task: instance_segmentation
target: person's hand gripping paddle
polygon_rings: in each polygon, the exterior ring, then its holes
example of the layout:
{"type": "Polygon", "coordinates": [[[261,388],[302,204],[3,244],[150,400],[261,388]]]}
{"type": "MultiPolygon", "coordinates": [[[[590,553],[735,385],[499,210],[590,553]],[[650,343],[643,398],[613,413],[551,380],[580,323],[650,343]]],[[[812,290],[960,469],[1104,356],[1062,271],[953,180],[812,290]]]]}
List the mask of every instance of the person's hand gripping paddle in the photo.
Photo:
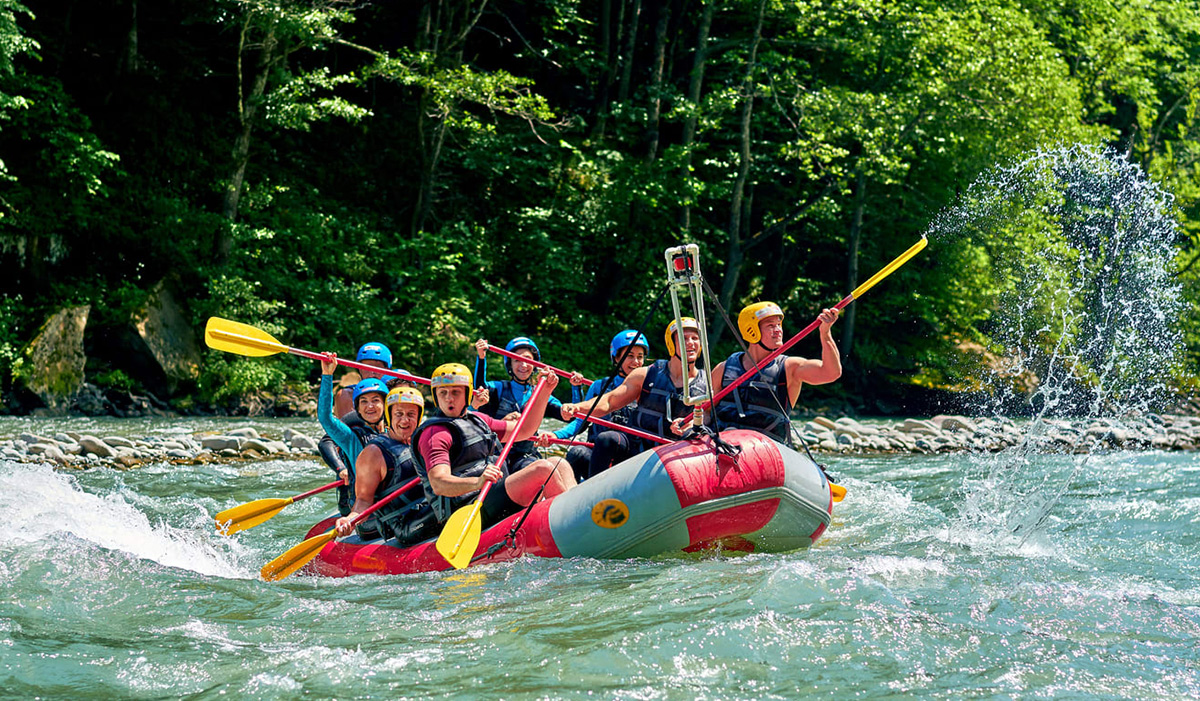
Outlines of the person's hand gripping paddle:
{"type": "MultiPolygon", "coordinates": [[[[477,498],[472,504],[461,507],[451,515],[436,543],[436,549],[455,569],[462,569],[469,564],[478,546],[481,535],[481,507],[493,483],[488,481],[483,486],[477,498]]],[[[494,464],[503,465],[514,443],[516,436],[520,434],[530,415],[530,408],[537,404],[542,395],[546,390],[546,377],[542,377],[537,383],[533,392],[513,430],[509,433],[499,457],[494,464]]]]}

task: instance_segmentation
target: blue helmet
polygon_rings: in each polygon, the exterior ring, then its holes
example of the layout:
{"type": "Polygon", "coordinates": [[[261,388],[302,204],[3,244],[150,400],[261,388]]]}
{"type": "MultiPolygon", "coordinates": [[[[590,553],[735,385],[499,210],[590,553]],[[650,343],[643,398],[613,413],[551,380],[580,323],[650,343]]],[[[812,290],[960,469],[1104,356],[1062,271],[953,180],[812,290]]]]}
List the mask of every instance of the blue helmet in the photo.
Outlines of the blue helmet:
{"type": "MultiPolygon", "coordinates": [[[[533,351],[534,360],[540,361],[540,351],[534,341],[528,337],[520,336],[512,339],[505,345],[505,350],[511,353],[523,348],[527,348],[533,351]]],[[[506,370],[512,376],[512,360],[506,357],[504,362],[506,370]]]]}
{"type": "Polygon", "coordinates": [[[354,409],[357,411],[358,407],[358,400],[362,395],[374,392],[382,395],[385,401],[388,393],[388,389],[384,382],[376,378],[371,378],[359,381],[354,387],[352,396],[354,409]]]}
{"type": "Polygon", "coordinates": [[[406,369],[402,368],[395,368],[396,372],[403,373],[404,377],[396,377],[388,383],[394,382],[399,382],[406,383],[409,385],[415,386],[416,384],[414,375],[406,369]]]}
{"type": "Polygon", "coordinates": [[[389,348],[384,344],[377,342],[370,342],[361,346],[358,351],[356,359],[359,362],[371,360],[384,362],[386,368],[390,369],[392,365],[392,354],[389,348]]]}
{"type": "Polygon", "coordinates": [[[622,350],[631,345],[641,346],[649,354],[649,349],[648,342],[645,335],[636,330],[631,329],[627,329],[614,336],[610,345],[610,357],[615,361],[618,355],[622,350]]]}

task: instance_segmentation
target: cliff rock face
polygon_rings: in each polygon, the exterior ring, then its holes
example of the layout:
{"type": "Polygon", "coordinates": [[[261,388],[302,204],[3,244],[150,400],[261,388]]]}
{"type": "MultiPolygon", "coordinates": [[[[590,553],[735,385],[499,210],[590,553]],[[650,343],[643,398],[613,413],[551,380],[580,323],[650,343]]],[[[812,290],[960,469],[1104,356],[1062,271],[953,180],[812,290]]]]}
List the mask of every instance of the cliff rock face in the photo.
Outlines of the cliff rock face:
{"type": "Polygon", "coordinates": [[[50,413],[61,414],[67,412],[72,396],[83,386],[86,357],[84,352],[83,337],[91,305],[62,309],[50,316],[23,351],[13,374],[14,380],[18,388],[36,397],[50,413]]]}
{"type": "Polygon", "coordinates": [[[132,314],[131,323],[147,353],[165,376],[167,393],[173,393],[180,382],[194,381],[199,376],[201,359],[195,333],[170,289],[164,282],[159,282],[152,290],[144,306],[132,314]]]}

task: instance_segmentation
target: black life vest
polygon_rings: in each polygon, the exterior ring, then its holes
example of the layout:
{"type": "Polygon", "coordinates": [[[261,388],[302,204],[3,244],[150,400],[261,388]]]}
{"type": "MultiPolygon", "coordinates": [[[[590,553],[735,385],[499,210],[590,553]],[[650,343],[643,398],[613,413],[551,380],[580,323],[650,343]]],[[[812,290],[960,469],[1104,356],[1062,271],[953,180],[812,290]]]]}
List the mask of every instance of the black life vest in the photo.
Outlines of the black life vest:
{"type": "MultiPolygon", "coordinates": [[[[339,499],[338,507],[340,515],[344,516],[349,514],[354,501],[355,474],[350,461],[342,450],[329,436],[324,435],[318,445],[323,461],[333,470],[336,476],[343,469],[348,472],[350,480],[348,485],[342,485],[337,488],[339,499]]],[[[368,425],[356,411],[351,411],[339,418],[357,437],[361,445],[365,447],[370,440],[379,434],[368,425]]]]}
{"type": "MultiPolygon", "coordinates": [[[[688,413],[688,407],[683,401],[682,391],[674,385],[668,366],[668,359],[659,359],[649,366],[643,382],[636,410],[632,413],[631,422],[634,427],[665,437],[672,436],[669,426],[672,421],[688,413]]],[[[707,383],[705,373],[698,372],[695,378],[690,382],[689,391],[693,397],[707,392],[707,383]]]]}
{"type": "MultiPolygon", "coordinates": [[[[442,416],[434,416],[425,421],[412,436],[412,445],[418,446],[421,437],[426,430],[434,426],[445,426],[450,430],[453,440],[450,455],[451,474],[460,477],[474,477],[482,474],[488,463],[498,455],[501,443],[497,436],[475,412],[468,410],[463,417],[453,418],[442,416]]],[[[432,489],[424,456],[417,450],[413,450],[414,468],[424,487],[424,498],[430,504],[439,522],[444,522],[459,507],[473,500],[478,491],[454,497],[438,496],[432,489]]],[[[507,468],[501,464],[501,471],[507,476],[507,468]]]]}
{"type": "MultiPolygon", "coordinates": [[[[497,394],[498,403],[494,418],[501,419],[513,413],[522,413],[530,386],[511,380],[499,382],[499,390],[497,394]]],[[[507,467],[511,467],[519,460],[530,454],[540,458],[541,456],[533,440],[516,441],[510,450],[507,460],[507,467]]]]}
{"type": "MultiPolygon", "coordinates": [[[[386,465],[386,474],[377,486],[374,495],[374,502],[377,503],[403,486],[417,476],[411,445],[396,440],[386,434],[376,434],[367,445],[375,445],[380,449],[386,465]]],[[[417,502],[423,502],[423,493],[414,489],[390,501],[357,526],[359,535],[365,539],[371,539],[377,537],[391,537],[400,518],[417,502]]]]}
{"type": "MultiPolygon", "coordinates": [[[[762,368],[749,380],[745,381],[719,403],[716,414],[720,428],[745,428],[761,432],[784,444],[791,445],[790,419],[788,413],[790,402],[785,364],[786,356],[780,356],[762,368]]],[[[729,386],[748,369],[742,365],[746,354],[738,351],[725,361],[722,386],[729,386]]]]}

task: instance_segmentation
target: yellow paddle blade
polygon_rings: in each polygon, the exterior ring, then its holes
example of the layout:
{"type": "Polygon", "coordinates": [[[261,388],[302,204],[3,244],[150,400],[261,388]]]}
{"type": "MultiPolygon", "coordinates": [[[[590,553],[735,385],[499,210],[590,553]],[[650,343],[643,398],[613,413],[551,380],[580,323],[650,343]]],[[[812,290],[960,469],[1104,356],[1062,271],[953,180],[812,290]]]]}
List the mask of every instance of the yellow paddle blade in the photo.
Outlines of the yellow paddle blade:
{"type": "Polygon", "coordinates": [[[481,535],[480,499],[471,504],[458,509],[447,521],[436,543],[436,549],[455,569],[462,569],[468,565],[478,546],[481,535]]]}
{"type": "Polygon", "coordinates": [[[287,347],[265,332],[252,326],[218,317],[210,317],[205,328],[205,341],[209,348],[251,357],[259,357],[268,356],[287,351],[287,347]]]}
{"type": "Polygon", "coordinates": [[[230,535],[256,526],[274,517],[285,507],[292,503],[294,499],[290,498],[268,498],[254,501],[224,510],[214,516],[217,530],[221,535],[230,535]]]}
{"type": "Polygon", "coordinates": [[[928,242],[927,238],[923,236],[919,241],[903,253],[874,275],[851,292],[851,296],[856,300],[877,283],[888,276],[893,272],[926,247],[928,242]]]}
{"type": "Polygon", "coordinates": [[[831,482],[829,482],[833,502],[841,502],[847,494],[846,488],[840,485],[831,482]]]}
{"type": "Polygon", "coordinates": [[[293,547],[263,567],[260,572],[261,577],[267,581],[276,581],[286,578],[301,568],[317,555],[324,546],[336,537],[335,529],[331,529],[320,535],[312,537],[293,547]]]}

